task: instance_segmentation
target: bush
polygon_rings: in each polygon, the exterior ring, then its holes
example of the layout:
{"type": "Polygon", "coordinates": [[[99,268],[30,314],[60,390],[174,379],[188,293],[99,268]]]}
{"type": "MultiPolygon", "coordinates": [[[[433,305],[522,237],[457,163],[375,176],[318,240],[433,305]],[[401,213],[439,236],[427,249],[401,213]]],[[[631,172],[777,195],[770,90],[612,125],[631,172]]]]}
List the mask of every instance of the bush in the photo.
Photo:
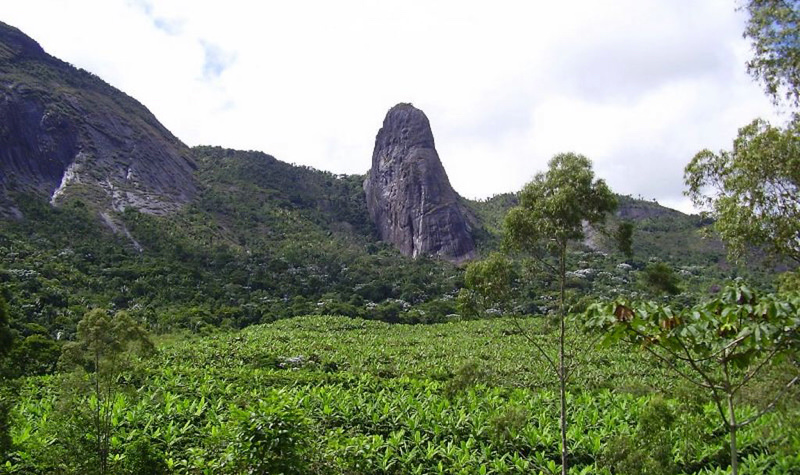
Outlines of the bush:
{"type": "Polygon", "coordinates": [[[234,432],[235,439],[231,445],[235,460],[233,473],[269,474],[278,473],[286,475],[307,473],[310,436],[308,424],[301,411],[297,408],[287,406],[276,398],[268,402],[259,400],[255,408],[248,410],[239,410],[232,413],[236,424],[234,432]]]}
{"type": "Polygon", "coordinates": [[[122,465],[122,473],[132,475],[160,475],[168,472],[168,468],[163,453],[152,446],[148,439],[141,438],[136,440],[127,447],[122,465]]]}
{"type": "Polygon", "coordinates": [[[632,475],[642,474],[655,475],[667,475],[679,472],[672,456],[672,443],[669,431],[675,420],[675,414],[671,407],[659,396],[650,400],[647,406],[640,415],[637,428],[634,435],[623,434],[612,439],[605,448],[602,457],[602,463],[611,469],[613,473],[632,475]]]}
{"type": "Polygon", "coordinates": [[[448,397],[452,397],[459,393],[467,390],[477,384],[484,383],[488,383],[491,375],[489,371],[482,365],[475,361],[468,361],[457,369],[454,375],[446,384],[444,388],[444,392],[448,397]]]}
{"type": "Polygon", "coordinates": [[[525,407],[512,405],[493,417],[490,421],[490,432],[493,444],[499,447],[514,450],[515,441],[528,422],[530,417],[528,410],[525,407]]]}
{"type": "Polygon", "coordinates": [[[654,262],[647,265],[643,272],[643,282],[646,288],[655,293],[664,293],[670,295],[675,295],[681,292],[678,278],[674,273],[673,269],[668,264],[661,262],[654,262]]]}

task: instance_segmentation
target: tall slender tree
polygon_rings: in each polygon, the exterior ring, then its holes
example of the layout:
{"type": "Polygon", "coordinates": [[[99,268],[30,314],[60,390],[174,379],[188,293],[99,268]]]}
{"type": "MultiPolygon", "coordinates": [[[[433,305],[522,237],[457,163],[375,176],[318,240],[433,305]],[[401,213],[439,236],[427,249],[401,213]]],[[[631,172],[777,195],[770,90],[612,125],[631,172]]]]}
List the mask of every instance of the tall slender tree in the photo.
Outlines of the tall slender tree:
{"type": "Polygon", "coordinates": [[[617,201],[603,180],[595,180],[590,160],[584,156],[572,153],[555,155],[550,161],[547,172],[538,174],[520,193],[520,204],[509,211],[504,221],[506,242],[512,248],[530,255],[543,267],[557,275],[559,286],[558,314],[559,324],[559,346],[557,358],[553,358],[540,346],[534,343],[557,377],[559,383],[562,474],[566,475],[568,471],[567,414],[566,394],[569,372],[565,349],[567,328],[566,323],[565,288],[567,265],[567,250],[570,243],[584,239],[584,224],[597,225],[604,223],[607,214],[616,209],[617,201]]]}
{"type": "Polygon", "coordinates": [[[77,328],[77,340],[63,345],[62,362],[68,367],[74,368],[86,385],[88,392],[88,403],[84,408],[89,411],[86,415],[89,422],[87,430],[91,438],[94,455],[97,459],[97,464],[93,468],[101,475],[110,473],[111,438],[114,430],[112,415],[119,390],[117,379],[130,366],[131,356],[137,353],[147,353],[155,349],[146,332],[126,311],[119,311],[113,316],[103,309],[94,309],[84,315],[77,328]]]}

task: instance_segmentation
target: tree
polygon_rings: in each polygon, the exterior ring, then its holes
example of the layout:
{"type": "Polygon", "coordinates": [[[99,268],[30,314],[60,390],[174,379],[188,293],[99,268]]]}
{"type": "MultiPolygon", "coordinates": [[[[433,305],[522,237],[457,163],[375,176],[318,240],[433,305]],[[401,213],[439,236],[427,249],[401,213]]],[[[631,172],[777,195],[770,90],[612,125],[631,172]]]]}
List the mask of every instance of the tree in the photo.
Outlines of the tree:
{"type": "Polygon", "coordinates": [[[501,253],[496,252],[489,255],[486,259],[472,262],[465,269],[465,287],[461,289],[458,297],[459,303],[459,308],[462,313],[480,313],[492,309],[503,310],[510,300],[512,287],[517,277],[514,267],[509,259],[501,253]]]}
{"type": "MultiPolygon", "coordinates": [[[[715,220],[714,227],[728,247],[730,257],[740,261],[746,248],[752,246],[763,248],[773,256],[800,262],[800,140],[800,117],[796,112],[789,123],[782,129],[759,119],[740,129],[732,150],[716,153],[706,150],[699,152],[685,169],[685,181],[689,189],[687,193],[696,205],[707,210],[715,220]]],[[[766,91],[777,105],[785,100],[792,109],[800,106],[800,0],[747,0],[744,7],[750,16],[743,36],[751,40],[754,56],[747,64],[748,73],[764,84],[766,91]]]]}
{"type": "Polygon", "coordinates": [[[758,412],[745,420],[737,419],[736,408],[737,394],[765,368],[787,356],[795,356],[800,337],[800,293],[779,296],[758,294],[738,281],[724,289],[718,297],[705,303],[680,311],[650,302],[632,304],[621,302],[591,305],[586,313],[586,327],[593,331],[599,329],[606,331],[605,345],[625,341],[650,353],[679,375],[697,387],[707,391],[716,406],[721,423],[727,428],[730,438],[730,456],[733,475],[738,473],[736,432],[773,409],[782,396],[800,379],[800,375],[794,377],[777,389],[773,399],[758,412]]]}
{"type": "Polygon", "coordinates": [[[77,328],[77,340],[63,345],[62,360],[65,366],[74,368],[81,382],[85,382],[89,393],[88,404],[80,405],[88,410],[89,431],[93,454],[97,459],[96,470],[103,475],[109,473],[109,457],[113,430],[112,413],[118,392],[117,378],[131,365],[130,357],[135,353],[147,353],[153,350],[153,345],[144,329],[123,310],[112,316],[102,309],[94,309],[85,314],[77,328]]]}
{"type": "Polygon", "coordinates": [[[643,282],[645,286],[655,293],[665,293],[670,295],[674,295],[680,293],[679,280],[673,271],[672,267],[665,263],[661,262],[654,262],[647,265],[643,272],[643,282]]]}
{"type": "Polygon", "coordinates": [[[619,250],[629,259],[633,256],[633,240],[634,224],[629,221],[623,221],[618,226],[616,230],[614,231],[613,236],[619,250]]]}
{"type": "Polygon", "coordinates": [[[800,2],[796,0],[748,0],[745,7],[750,16],[744,34],[745,38],[750,38],[754,56],[747,64],[748,73],[763,83],[766,91],[776,104],[785,99],[795,107],[800,105],[800,2]]]}
{"type": "Polygon", "coordinates": [[[617,201],[603,180],[595,180],[590,160],[584,156],[571,153],[555,155],[550,161],[548,171],[537,174],[533,180],[524,187],[520,194],[520,204],[509,211],[504,221],[506,242],[509,247],[529,254],[544,267],[558,276],[559,284],[558,316],[559,320],[559,349],[557,358],[553,358],[533,340],[529,339],[543,356],[559,380],[562,474],[566,474],[568,469],[568,447],[566,437],[567,426],[566,415],[566,387],[569,376],[565,353],[566,328],[565,295],[567,247],[570,243],[584,239],[583,224],[598,225],[604,223],[607,214],[617,208],[617,201]]]}
{"type": "Polygon", "coordinates": [[[707,209],[715,220],[714,228],[726,243],[731,257],[740,260],[749,246],[761,247],[777,258],[788,258],[800,263],[800,120],[795,120],[784,129],[776,128],[759,119],[740,129],[732,150],[716,153],[706,150],[699,152],[685,168],[685,180],[689,189],[687,193],[698,207],[707,209]]]}

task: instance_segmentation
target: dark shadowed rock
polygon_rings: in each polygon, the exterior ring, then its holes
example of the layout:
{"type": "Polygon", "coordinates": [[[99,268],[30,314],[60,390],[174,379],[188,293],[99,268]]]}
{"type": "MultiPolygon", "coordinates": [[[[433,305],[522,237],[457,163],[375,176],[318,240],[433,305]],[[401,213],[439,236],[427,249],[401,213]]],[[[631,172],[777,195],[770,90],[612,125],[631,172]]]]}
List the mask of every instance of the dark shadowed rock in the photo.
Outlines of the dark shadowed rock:
{"type": "Polygon", "coordinates": [[[193,164],[189,149],[163,127],[143,105],[89,73],[78,69],[45,53],[37,43],[15,28],[0,22],[0,214],[19,215],[15,195],[36,194],[56,204],[74,197],[79,198],[101,211],[121,210],[130,207],[149,213],[160,214],[175,210],[190,200],[196,191],[193,175],[193,164]]]}
{"type": "Polygon", "coordinates": [[[466,215],[467,211],[459,204],[459,197],[452,188],[435,148],[433,136],[428,119],[423,112],[408,104],[398,104],[389,111],[376,138],[370,171],[364,183],[368,209],[372,220],[376,223],[381,239],[392,243],[405,255],[415,257],[422,255],[437,256],[453,262],[460,263],[475,257],[475,247],[466,215]]]}

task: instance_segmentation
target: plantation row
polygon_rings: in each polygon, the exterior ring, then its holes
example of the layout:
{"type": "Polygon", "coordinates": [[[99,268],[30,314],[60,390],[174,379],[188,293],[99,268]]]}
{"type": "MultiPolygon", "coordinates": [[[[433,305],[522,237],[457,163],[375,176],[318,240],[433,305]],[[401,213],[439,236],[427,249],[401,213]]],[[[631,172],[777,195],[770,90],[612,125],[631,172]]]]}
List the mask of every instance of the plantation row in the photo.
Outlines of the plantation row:
{"type": "MultiPolygon", "coordinates": [[[[156,355],[140,360],[116,380],[120,389],[113,397],[109,459],[111,473],[333,473],[541,473],[557,473],[560,462],[557,394],[519,330],[542,334],[544,342],[552,330],[540,319],[517,322],[501,319],[422,326],[393,325],[338,317],[304,317],[205,338],[163,340],[156,355]]],[[[719,426],[714,406],[669,377],[657,364],[626,347],[584,352],[593,362],[572,376],[569,395],[568,436],[572,473],[724,473],[728,455],[725,429],[719,426]]],[[[16,450],[2,471],[23,474],[92,473],[97,461],[92,449],[91,416],[100,405],[94,396],[77,396],[78,376],[62,374],[25,379],[12,418],[12,435],[16,450]]],[[[800,411],[791,404],[740,431],[741,473],[797,473],[800,469],[800,411]]],[[[740,418],[756,412],[751,405],[742,406],[740,418]]],[[[572,346],[588,343],[580,336],[572,346]]]]}

